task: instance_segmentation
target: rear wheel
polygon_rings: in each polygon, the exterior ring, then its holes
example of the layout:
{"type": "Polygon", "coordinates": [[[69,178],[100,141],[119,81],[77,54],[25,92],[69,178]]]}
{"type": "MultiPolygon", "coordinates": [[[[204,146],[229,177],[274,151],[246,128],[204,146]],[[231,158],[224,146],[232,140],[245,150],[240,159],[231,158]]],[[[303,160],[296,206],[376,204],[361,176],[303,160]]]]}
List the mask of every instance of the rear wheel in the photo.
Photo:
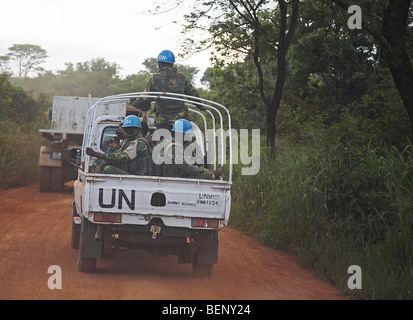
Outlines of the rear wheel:
{"type": "Polygon", "coordinates": [[[62,191],[63,189],[63,185],[62,168],[60,167],[52,167],[51,170],[51,191],[54,192],[62,191]]]}
{"type": "Polygon", "coordinates": [[[43,192],[50,192],[51,188],[51,183],[50,179],[51,175],[51,167],[40,166],[40,191],[43,192]]]}
{"type": "Polygon", "coordinates": [[[53,167],[41,166],[40,169],[40,191],[45,192],[58,192],[63,190],[63,183],[62,168],[60,167],[53,167]]]}

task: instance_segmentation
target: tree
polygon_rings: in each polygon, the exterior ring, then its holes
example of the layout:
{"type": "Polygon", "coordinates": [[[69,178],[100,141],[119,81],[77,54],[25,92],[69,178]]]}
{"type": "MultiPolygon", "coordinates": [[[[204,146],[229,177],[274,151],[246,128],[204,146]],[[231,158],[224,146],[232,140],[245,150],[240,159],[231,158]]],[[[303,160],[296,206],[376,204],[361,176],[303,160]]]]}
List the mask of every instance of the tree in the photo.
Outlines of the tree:
{"type": "Polygon", "coordinates": [[[218,101],[224,105],[230,110],[233,127],[239,127],[251,129],[260,129],[263,134],[266,134],[266,125],[265,121],[266,115],[266,108],[260,98],[258,87],[258,80],[256,75],[254,62],[250,58],[244,61],[227,64],[224,61],[214,60],[214,66],[206,70],[201,81],[203,84],[208,85],[209,90],[204,93],[205,98],[215,101],[218,101]]]}
{"type": "Polygon", "coordinates": [[[5,56],[0,56],[0,72],[5,72],[7,67],[8,67],[9,57],[5,56]]]}
{"type": "MultiPolygon", "coordinates": [[[[189,32],[195,29],[200,29],[208,32],[212,36],[201,42],[197,49],[203,46],[216,47],[219,52],[227,57],[250,57],[254,63],[256,69],[259,95],[266,107],[267,141],[268,146],[273,150],[275,145],[276,125],[277,113],[280,106],[287,73],[287,53],[292,41],[298,23],[299,0],[292,0],[288,2],[284,0],[273,1],[263,0],[240,0],[210,1],[204,0],[192,13],[186,16],[187,24],[184,31],[189,32]],[[202,25],[202,17],[208,21],[208,26],[202,25]]],[[[193,41],[188,39],[187,43],[193,46],[193,41]]]]}
{"type": "MultiPolygon", "coordinates": [[[[381,58],[383,63],[389,68],[398,91],[403,102],[409,118],[411,131],[411,137],[413,140],[413,73],[412,62],[413,25],[412,0],[389,0],[384,2],[384,7],[376,2],[373,6],[372,4],[364,1],[361,6],[370,10],[363,10],[362,31],[367,33],[372,36],[378,46],[381,50],[381,58]]],[[[344,0],[329,0],[333,3],[339,5],[342,9],[347,10],[351,4],[344,0]]]]}
{"type": "Polygon", "coordinates": [[[325,114],[329,114],[330,119],[324,118],[326,125],[339,121],[342,107],[353,108],[354,103],[361,100],[376,83],[371,79],[378,68],[377,48],[369,35],[355,32],[347,27],[348,15],[338,16],[322,2],[304,1],[301,5],[300,27],[297,31],[299,40],[290,48],[289,63],[289,76],[286,89],[293,91],[299,98],[312,105],[325,114]]]}
{"type": "Polygon", "coordinates": [[[304,141],[309,139],[317,126],[321,130],[351,122],[352,140],[362,144],[372,143],[389,143],[404,148],[409,131],[408,117],[389,70],[380,63],[380,53],[374,39],[366,32],[359,32],[348,28],[349,15],[329,2],[302,1],[300,5],[300,24],[297,30],[297,39],[290,49],[288,57],[289,65],[289,73],[283,95],[283,107],[278,116],[278,134],[294,135],[295,141],[304,141]]]}
{"type": "Polygon", "coordinates": [[[54,92],[59,92],[63,95],[70,95],[87,96],[90,94],[95,97],[102,97],[113,93],[112,87],[116,86],[120,81],[118,74],[120,67],[118,64],[109,62],[102,58],[98,58],[83,62],[79,62],[75,64],[71,63],[66,63],[66,69],[59,71],[54,82],[52,83],[54,92]]]}
{"type": "Polygon", "coordinates": [[[39,66],[46,61],[44,60],[48,57],[46,51],[37,45],[25,44],[14,44],[12,47],[8,48],[9,52],[4,56],[0,58],[4,62],[15,62],[17,66],[17,78],[27,77],[30,72],[36,72],[43,71],[43,68],[39,66]]]}
{"type": "Polygon", "coordinates": [[[0,113],[2,116],[2,120],[6,120],[11,122],[20,124],[33,122],[37,119],[47,110],[48,104],[46,97],[44,95],[40,95],[38,99],[33,98],[32,93],[24,90],[20,87],[15,86],[11,83],[9,74],[4,73],[0,75],[0,113]]]}

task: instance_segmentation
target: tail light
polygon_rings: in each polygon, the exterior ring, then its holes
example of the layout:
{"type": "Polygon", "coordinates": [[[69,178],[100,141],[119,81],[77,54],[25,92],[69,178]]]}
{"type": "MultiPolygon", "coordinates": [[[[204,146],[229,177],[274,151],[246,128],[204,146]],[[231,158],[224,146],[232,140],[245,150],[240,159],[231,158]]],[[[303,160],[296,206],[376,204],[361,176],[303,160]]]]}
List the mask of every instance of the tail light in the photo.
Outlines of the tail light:
{"type": "Polygon", "coordinates": [[[122,215],[120,214],[99,213],[95,213],[94,216],[94,222],[98,222],[115,223],[121,223],[122,219],[122,215]]]}
{"type": "Polygon", "coordinates": [[[192,218],[191,222],[191,226],[193,227],[208,228],[219,228],[219,222],[221,222],[217,219],[212,219],[196,218],[192,218]]]}

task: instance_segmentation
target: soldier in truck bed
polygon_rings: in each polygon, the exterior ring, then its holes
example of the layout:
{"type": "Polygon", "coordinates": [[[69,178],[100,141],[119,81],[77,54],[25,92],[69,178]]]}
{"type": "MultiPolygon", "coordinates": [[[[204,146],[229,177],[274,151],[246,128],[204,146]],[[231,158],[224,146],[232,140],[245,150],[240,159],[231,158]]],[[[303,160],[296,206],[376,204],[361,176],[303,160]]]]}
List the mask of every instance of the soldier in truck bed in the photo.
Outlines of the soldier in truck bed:
{"type": "Polygon", "coordinates": [[[146,165],[146,158],[151,157],[152,151],[149,143],[142,135],[141,131],[142,125],[139,118],[135,115],[126,116],[122,126],[124,131],[125,139],[120,150],[108,153],[103,153],[97,152],[90,148],[86,148],[86,153],[91,156],[104,160],[108,165],[104,167],[102,174],[117,174],[126,175],[131,174],[142,175],[146,175],[150,172],[146,165]]]}
{"type": "MultiPolygon", "coordinates": [[[[109,140],[108,147],[105,152],[109,154],[119,150],[122,150],[127,147],[127,141],[123,139],[127,138],[126,137],[123,130],[123,122],[121,122],[118,127],[118,130],[116,131],[116,135],[113,139],[109,140]]],[[[93,173],[101,173],[106,165],[108,165],[106,161],[98,158],[94,161],[93,162],[90,171],[93,173]]]]}
{"type": "Polygon", "coordinates": [[[212,180],[218,179],[223,176],[222,172],[218,170],[209,170],[194,164],[190,164],[185,161],[184,152],[185,148],[188,146],[186,142],[180,142],[175,139],[175,134],[179,133],[183,135],[193,135],[193,128],[190,122],[185,119],[178,119],[174,124],[172,130],[173,135],[172,140],[165,148],[163,155],[169,154],[171,157],[172,163],[168,164],[164,164],[164,176],[171,177],[175,177],[188,178],[212,180]],[[182,163],[178,163],[177,158],[179,155],[183,161],[182,163]]]}
{"type": "MultiPolygon", "coordinates": [[[[170,50],[163,50],[158,57],[158,62],[159,72],[154,74],[148,83],[145,89],[145,92],[166,92],[190,95],[190,96],[199,97],[198,92],[182,73],[177,72],[177,69],[173,66],[175,62],[175,56],[170,50]]],[[[164,122],[169,124],[171,128],[175,121],[182,118],[188,119],[188,110],[183,101],[157,99],[155,103],[155,125],[164,122]]],[[[130,102],[135,107],[140,109],[145,112],[149,110],[151,106],[151,98],[141,98],[137,100],[133,98],[130,102]]],[[[205,111],[205,107],[196,105],[199,109],[205,111]]]]}

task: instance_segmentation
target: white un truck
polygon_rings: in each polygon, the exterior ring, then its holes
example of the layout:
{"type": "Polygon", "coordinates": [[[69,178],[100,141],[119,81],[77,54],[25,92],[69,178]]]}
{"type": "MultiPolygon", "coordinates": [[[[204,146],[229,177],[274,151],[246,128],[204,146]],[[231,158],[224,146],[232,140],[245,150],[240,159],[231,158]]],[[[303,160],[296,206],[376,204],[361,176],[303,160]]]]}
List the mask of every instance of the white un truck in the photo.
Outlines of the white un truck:
{"type": "MultiPolygon", "coordinates": [[[[231,202],[232,150],[231,134],[225,137],[225,143],[229,139],[230,148],[225,148],[223,128],[228,128],[231,133],[231,119],[228,110],[223,106],[208,100],[169,93],[152,92],[116,95],[101,99],[88,110],[81,155],[81,165],[78,170],[78,177],[74,184],[73,220],[71,247],[79,250],[78,261],[78,269],[82,272],[93,272],[97,266],[97,260],[101,258],[113,258],[117,250],[130,249],[146,250],[155,255],[177,255],[179,263],[192,263],[194,275],[210,277],[218,258],[218,232],[228,223],[231,202]],[[165,177],[161,174],[150,176],[105,174],[91,172],[90,168],[95,158],[86,155],[86,148],[91,148],[98,152],[105,152],[108,145],[108,141],[114,137],[119,125],[124,120],[124,113],[117,116],[100,116],[99,109],[111,104],[123,104],[125,109],[130,98],[166,99],[184,101],[193,119],[198,117],[203,125],[198,126],[193,122],[196,139],[209,163],[210,169],[216,169],[218,163],[223,164],[229,158],[229,163],[224,166],[225,176],[219,180],[206,180],[183,178],[165,177]],[[203,113],[197,110],[196,105],[204,106],[207,110],[203,113]],[[212,127],[207,132],[207,123],[212,127]],[[221,128],[214,128],[218,122],[221,128]],[[206,130],[201,132],[200,127],[206,130]]],[[[150,133],[154,131],[153,122],[149,122],[150,133]]]]}

